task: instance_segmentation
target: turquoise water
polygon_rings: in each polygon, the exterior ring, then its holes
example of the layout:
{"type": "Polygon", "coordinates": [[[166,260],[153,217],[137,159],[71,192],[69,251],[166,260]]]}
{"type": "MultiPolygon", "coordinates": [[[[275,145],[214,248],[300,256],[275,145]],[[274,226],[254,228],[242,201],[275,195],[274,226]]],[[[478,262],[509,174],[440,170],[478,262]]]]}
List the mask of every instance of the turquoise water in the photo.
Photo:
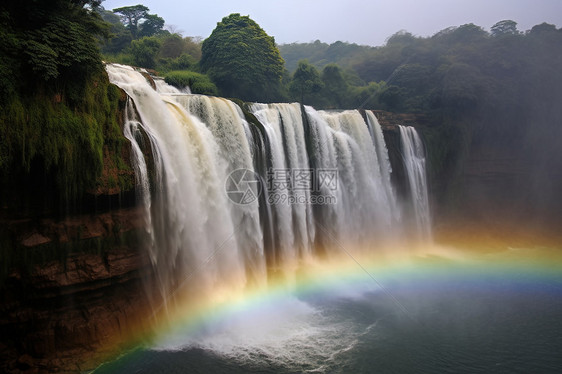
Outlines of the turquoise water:
{"type": "Polygon", "coordinates": [[[345,278],[340,282],[334,282],[254,303],[193,328],[178,328],[152,343],[99,368],[95,373],[305,373],[562,373],[562,273],[556,267],[518,261],[516,265],[484,262],[459,263],[443,261],[385,273],[368,269],[362,277],[345,278]]]}

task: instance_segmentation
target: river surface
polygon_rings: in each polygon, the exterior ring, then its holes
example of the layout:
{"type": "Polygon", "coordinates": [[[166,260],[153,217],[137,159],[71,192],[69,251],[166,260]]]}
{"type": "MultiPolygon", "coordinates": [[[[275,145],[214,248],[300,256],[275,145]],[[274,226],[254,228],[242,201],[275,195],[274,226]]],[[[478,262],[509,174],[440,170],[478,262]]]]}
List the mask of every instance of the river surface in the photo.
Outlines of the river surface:
{"type": "Polygon", "coordinates": [[[562,371],[562,269],[559,256],[550,257],[540,250],[511,249],[503,253],[456,259],[428,256],[388,267],[357,264],[356,273],[334,274],[329,280],[319,277],[306,281],[306,285],[266,297],[262,296],[196,324],[180,325],[154,340],[98,368],[95,373],[400,373],[557,373],[562,371]]]}

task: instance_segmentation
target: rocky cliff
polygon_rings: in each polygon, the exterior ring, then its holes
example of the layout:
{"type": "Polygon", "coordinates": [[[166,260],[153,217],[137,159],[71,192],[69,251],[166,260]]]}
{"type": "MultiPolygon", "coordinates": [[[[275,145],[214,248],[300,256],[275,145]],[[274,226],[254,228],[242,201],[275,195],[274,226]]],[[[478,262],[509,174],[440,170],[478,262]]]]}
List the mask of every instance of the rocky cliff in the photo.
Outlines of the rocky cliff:
{"type": "Polygon", "coordinates": [[[436,126],[426,115],[392,113],[381,111],[375,111],[383,130],[393,169],[392,177],[398,193],[403,196],[408,191],[402,166],[399,134],[395,125],[415,126],[423,137],[427,152],[430,194],[435,225],[449,227],[453,222],[457,226],[476,226],[492,231],[510,231],[505,227],[522,227],[538,232],[556,233],[562,223],[562,200],[557,197],[562,188],[562,151],[556,145],[557,139],[544,134],[520,136],[513,138],[496,134],[492,136],[486,133],[470,135],[462,132],[462,126],[436,126]]]}
{"type": "Polygon", "coordinates": [[[499,143],[479,142],[472,144],[462,172],[462,198],[459,202],[462,214],[466,218],[486,223],[501,220],[524,224],[525,227],[534,226],[544,226],[557,231],[562,221],[562,201],[557,197],[562,189],[562,159],[554,154],[542,160],[536,157],[537,153],[530,153],[520,146],[499,143]]]}
{"type": "MultiPolygon", "coordinates": [[[[69,198],[55,189],[50,173],[33,163],[29,171],[6,179],[1,188],[0,223],[0,372],[77,372],[88,369],[116,345],[131,341],[136,331],[141,331],[150,310],[144,292],[143,280],[151,270],[149,259],[141,248],[144,225],[141,209],[136,208],[133,172],[129,161],[130,145],[121,133],[108,136],[103,147],[103,170],[98,175],[95,185],[72,202],[63,206],[59,202],[69,198]]],[[[114,95],[115,126],[122,126],[122,113],[126,97],[122,92],[114,95]]]]}
{"type": "Polygon", "coordinates": [[[22,252],[22,262],[11,269],[4,280],[0,294],[0,352],[4,358],[1,369],[9,372],[78,371],[88,368],[83,366],[88,359],[99,358],[112,345],[126,342],[143,323],[142,318],[148,313],[149,307],[142,286],[142,279],[150,270],[149,260],[140,248],[139,233],[143,226],[142,214],[137,207],[116,209],[105,213],[70,216],[61,220],[43,219],[32,222],[28,220],[3,220],[2,224],[18,241],[17,250],[22,252]]]}

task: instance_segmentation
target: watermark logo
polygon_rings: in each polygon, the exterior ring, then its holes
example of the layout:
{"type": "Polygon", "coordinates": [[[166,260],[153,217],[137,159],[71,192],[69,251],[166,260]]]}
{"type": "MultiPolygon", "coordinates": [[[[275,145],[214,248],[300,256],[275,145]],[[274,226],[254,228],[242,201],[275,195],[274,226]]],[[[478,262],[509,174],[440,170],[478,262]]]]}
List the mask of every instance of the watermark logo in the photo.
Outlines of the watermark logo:
{"type": "Polygon", "coordinates": [[[226,193],[231,201],[239,205],[247,205],[257,201],[264,188],[266,192],[266,202],[271,205],[280,204],[304,204],[321,205],[336,204],[336,192],[338,188],[338,169],[269,169],[263,179],[256,172],[246,169],[237,169],[228,175],[225,185],[226,193]]]}
{"type": "Polygon", "coordinates": [[[244,169],[238,169],[231,172],[228,176],[225,182],[225,190],[228,197],[233,203],[240,205],[248,205],[257,202],[262,191],[262,186],[259,175],[252,170],[244,169]]]}
{"type": "Polygon", "coordinates": [[[337,203],[337,198],[333,195],[326,195],[304,194],[290,194],[286,192],[274,192],[268,195],[268,203],[271,205],[277,205],[281,204],[290,205],[333,205],[337,203]]]}

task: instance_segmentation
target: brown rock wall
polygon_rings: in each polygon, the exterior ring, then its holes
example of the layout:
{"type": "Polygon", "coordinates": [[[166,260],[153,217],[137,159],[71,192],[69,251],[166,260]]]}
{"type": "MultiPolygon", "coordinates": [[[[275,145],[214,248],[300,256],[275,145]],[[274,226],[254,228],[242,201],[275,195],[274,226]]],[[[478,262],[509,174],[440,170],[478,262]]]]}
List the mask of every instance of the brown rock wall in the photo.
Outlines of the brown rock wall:
{"type": "Polygon", "coordinates": [[[0,288],[0,353],[1,359],[0,372],[75,372],[92,368],[96,361],[108,354],[115,345],[129,343],[134,335],[147,327],[146,317],[150,315],[150,306],[145,294],[143,278],[149,275],[151,265],[137,234],[143,230],[141,209],[129,208],[96,215],[73,216],[63,220],[45,219],[35,221],[21,220],[3,223],[17,239],[20,245],[17,249],[22,251],[45,252],[46,260],[32,265],[31,269],[16,266],[12,269],[0,288]],[[47,253],[64,253],[64,258],[49,259],[47,253]]]}

